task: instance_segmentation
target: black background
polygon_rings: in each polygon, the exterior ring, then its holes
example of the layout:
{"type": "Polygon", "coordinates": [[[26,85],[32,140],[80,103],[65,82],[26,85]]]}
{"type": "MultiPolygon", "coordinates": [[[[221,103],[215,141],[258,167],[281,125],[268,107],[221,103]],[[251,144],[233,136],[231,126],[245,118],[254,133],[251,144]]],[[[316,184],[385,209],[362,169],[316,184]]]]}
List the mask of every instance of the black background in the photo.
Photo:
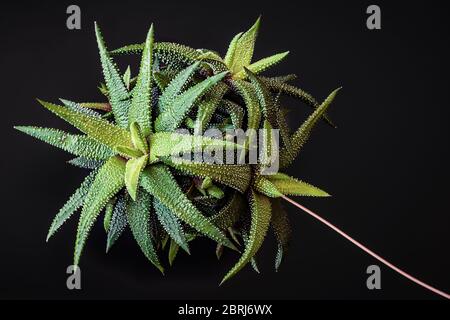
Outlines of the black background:
{"type": "MultiPolygon", "coordinates": [[[[68,126],[43,109],[34,98],[55,101],[60,97],[80,101],[101,99],[96,86],[102,79],[92,21],[98,20],[110,48],[143,41],[151,21],[155,24],[157,40],[175,41],[199,48],[207,47],[224,53],[230,39],[238,32],[247,29],[261,13],[262,25],[256,48],[256,58],[287,50],[291,52],[287,60],[272,70],[274,74],[298,73],[299,78],[296,82],[321,100],[334,88],[344,86],[332,107],[331,114],[339,128],[335,130],[321,123],[290,173],[325,189],[334,196],[328,199],[297,199],[330,220],[383,256],[427,282],[445,290],[450,290],[449,225],[449,125],[448,80],[449,75],[448,24],[442,2],[373,1],[382,8],[382,30],[370,31],[365,26],[367,1],[275,1],[267,4],[238,1],[128,1],[76,1],[82,12],[82,30],[72,32],[66,28],[66,9],[70,2],[3,3],[0,15],[0,37],[2,170],[0,226],[0,298],[57,298],[232,299],[436,299],[434,295],[403,278],[389,269],[382,267],[382,289],[371,291],[366,288],[366,266],[378,263],[342,238],[300,211],[286,204],[293,224],[294,236],[290,253],[277,274],[272,270],[275,249],[272,235],[268,237],[259,255],[260,275],[247,268],[222,287],[217,287],[221,278],[239,257],[228,251],[220,262],[216,261],[213,243],[206,240],[193,243],[192,256],[181,254],[163,276],[145,260],[128,232],[106,256],[105,236],[100,224],[95,227],[82,260],[82,291],[66,290],[66,268],[71,262],[77,219],[71,219],[47,245],[45,236],[53,216],[80,182],[85,171],[66,165],[69,155],[13,130],[12,125],[37,125],[64,128],[68,126]]],[[[309,110],[304,106],[290,103],[293,108],[290,119],[293,126],[298,126],[309,110]]],[[[124,58],[120,65],[136,60],[124,58]]]]}

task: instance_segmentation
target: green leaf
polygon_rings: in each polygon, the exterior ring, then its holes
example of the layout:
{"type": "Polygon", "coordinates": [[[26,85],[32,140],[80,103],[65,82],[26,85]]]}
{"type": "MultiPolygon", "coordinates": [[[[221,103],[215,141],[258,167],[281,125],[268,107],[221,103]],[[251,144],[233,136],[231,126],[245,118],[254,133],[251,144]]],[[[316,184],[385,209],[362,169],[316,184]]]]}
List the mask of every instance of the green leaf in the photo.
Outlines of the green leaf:
{"type": "Polygon", "coordinates": [[[109,95],[111,105],[114,115],[116,123],[122,128],[128,128],[128,114],[130,106],[130,95],[119,72],[110,55],[106,47],[100,30],[96,22],[95,25],[95,29],[102,67],[105,80],[109,95]]]}
{"type": "Polygon", "coordinates": [[[144,169],[148,162],[148,155],[144,155],[140,157],[128,160],[126,164],[125,177],[125,185],[132,199],[136,200],[138,186],[139,184],[139,180],[141,173],[144,169]]]}
{"type": "Polygon", "coordinates": [[[188,243],[182,227],[178,219],[171,210],[164,205],[157,199],[155,198],[153,202],[156,214],[160,222],[164,229],[175,242],[180,246],[189,254],[190,254],[188,243]]]}
{"type": "Polygon", "coordinates": [[[226,55],[224,59],[225,64],[231,69],[232,64],[234,60],[235,53],[239,38],[241,37],[243,33],[241,32],[234,36],[232,40],[229,45],[226,55]]]}
{"type": "Polygon", "coordinates": [[[242,147],[235,143],[223,140],[200,136],[195,135],[183,134],[172,132],[157,132],[159,133],[152,134],[150,138],[150,157],[149,162],[154,163],[158,161],[162,158],[170,157],[174,156],[179,157],[179,153],[186,154],[190,154],[196,152],[201,152],[206,149],[213,149],[232,150],[241,149],[242,147]]]}
{"type": "Polygon", "coordinates": [[[105,162],[101,160],[89,159],[81,157],[77,157],[67,162],[68,163],[75,166],[80,168],[94,170],[92,169],[97,169],[103,165],[104,163],[105,162]]]}
{"type": "Polygon", "coordinates": [[[140,151],[134,148],[131,148],[123,146],[119,146],[114,148],[114,150],[120,155],[126,158],[138,158],[144,155],[143,154],[141,151],[140,151]]]}
{"type": "Polygon", "coordinates": [[[78,103],[64,99],[60,99],[62,98],[58,99],[68,108],[74,111],[78,112],[83,113],[90,116],[100,118],[101,116],[101,114],[96,111],[93,110],[78,103]]]}
{"type": "Polygon", "coordinates": [[[132,147],[131,137],[129,132],[110,123],[108,121],[71,110],[65,107],[38,100],[44,107],[69,123],[92,138],[113,149],[114,147],[122,145],[123,146],[132,147]]]}
{"type": "Polygon", "coordinates": [[[78,226],[74,257],[74,265],[78,265],[82,252],[90,231],[100,212],[106,204],[124,185],[125,163],[123,160],[117,157],[113,157],[106,162],[99,170],[87,194],[80,217],[78,226]]]}
{"type": "Polygon", "coordinates": [[[134,147],[140,151],[144,154],[147,154],[149,150],[147,141],[144,136],[142,132],[138,123],[136,122],[132,122],[130,126],[130,129],[131,137],[134,147]]]}
{"type": "Polygon", "coordinates": [[[322,190],[307,183],[294,178],[282,173],[278,173],[273,175],[267,176],[267,178],[276,188],[280,192],[285,195],[305,196],[320,197],[327,197],[331,195],[322,190]]]}
{"type": "Polygon", "coordinates": [[[110,157],[114,155],[114,152],[106,146],[87,136],[83,135],[70,134],[57,129],[35,127],[15,126],[14,128],[33,137],[59,148],[65,151],[84,158],[102,160],[110,157]]]}
{"type": "Polygon", "coordinates": [[[237,90],[244,100],[247,111],[248,116],[247,129],[258,129],[260,122],[261,118],[261,114],[258,97],[256,92],[253,86],[249,83],[245,81],[239,80],[235,80],[233,83],[237,90]]]}
{"type": "Polygon", "coordinates": [[[152,73],[153,63],[152,59],[153,55],[154,37],[153,24],[148,33],[142,57],[139,74],[136,85],[133,91],[133,95],[131,105],[129,111],[129,122],[131,123],[135,121],[138,123],[142,131],[143,136],[146,137],[151,133],[151,120],[152,92],[152,73]]]}
{"type": "Polygon", "coordinates": [[[190,111],[195,102],[213,86],[224,78],[227,72],[222,72],[222,73],[212,76],[193,86],[188,89],[174,100],[172,104],[167,107],[156,119],[155,128],[156,131],[175,131],[184,119],[186,114],[190,111]]]}
{"type": "Polygon", "coordinates": [[[160,272],[164,274],[164,269],[160,262],[155,248],[152,239],[150,224],[150,212],[152,201],[152,197],[144,190],[142,190],[138,193],[136,201],[128,201],[127,211],[128,223],[135,239],[144,254],[149,261],[160,270],[160,272]]]}
{"type": "Polygon", "coordinates": [[[234,226],[238,222],[240,214],[246,210],[245,203],[243,197],[238,192],[234,192],[231,198],[221,210],[210,218],[209,219],[212,223],[218,227],[223,230],[227,230],[229,228],[234,226]]]}
{"type": "Polygon", "coordinates": [[[175,259],[179,250],[179,245],[172,239],[170,243],[169,253],[168,257],[170,266],[172,266],[175,259]]]}
{"type": "MultiPolygon", "coordinates": [[[[247,69],[254,73],[254,74],[258,74],[266,70],[284,60],[289,53],[289,51],[284,52],[276,54],[269,57],[264,58],[258,61],[247,66],[247,69]]],[[[247,75],[245,71],[241,70],[236,74],[234,76],[235,79],[246,79],[247,75]]]]}
{"type": "Polygon", "coordinates": [[[248,66],[252,60],[256,39],[258,32],[260,24],[260,16],[253,26],[247,31],[240,36],[237,41],[233,56],[232,62],[230,68],[233,74],[236,74],[241,71],[244,66],[248,66]]]}
{"type": "Polygon", "coordinates": [[[55,217],[51,225],[47,235],[46,241],[48,241],[59,229],[73,214],[76,211],[83,205],[84,200],[97,173],[98,172],[94,171],[87,176],[80,186],[72,195],[69,199],[59,211],[55,217]]]}
{"type": "MultiPolygon", "coordinates": [[[[78,103],[78,105],[84,108],[90,109],[94,109],[101,110],[107,112],[111,111],[111,106],[109,103],[99,102],[85,102],[81,103],[78,103]]],[[[60,99],[61,101],[63,100],[61,99],[60,99]]]]}
{"type": "Polygon", "coordinates": [[[272,213],[271,226],[274,232],[277,242],[278,247],[275,262],[275,269],[277,272],[284,256],[287,252],[289,247],[289,243],[292,233],[288,216],[286,212],[280,203],[279,199],[273,199],[272,202],[272,213]]]}
{"type": "Polygon", "coordinates": [[[167,86],[164,91],[161,95],[158,102],[159,104],[159,109],[162,113],[169,108],[173,104],[175,100],[179,95],[186,87],[193,77],[195,72],[199,66],[200,62],[195,62],[195,63],[186,68],[179,73],[177,75],[167,86]]]}
{"type": "Polygon", "coordinates": [[[131,75],[131,69],[129,65],[128,66],[122,78],[123,78],[124,83],[128,91],[130,89],[131,75]]]}
{"type": "Polygon", "coordinates": [[[148,192],[154,196],[163,204],[167,207],[180,219],[201,233],[209,237],[215,241],[223,244],[231,249],[235,249],[234,245],[226,237],[222,232],[204,217],[185,195],[166,166],[157,164],[148,167],[142,174],[142,185],[148,192]]]}
{"type": "Polygon", "coordinates": [[[277,127],[276,114],[276,109],[275,102],[269,90],[263,82],[250,70],[245,68],[245,72],[248,77],[252,83],[259,101],[260,107],[264,116],[269,122],[272,127],[277,127]]]}
{"type": "Polygon", "coordinates": [[[251,218],[251,225],[248,239],[245,250],[238,262],[225,276],[222,281],[221,284],[228,280],[238,272],[249,262],[250,262],[261,246],[266,235],[271,217],[271,204],[270,199],[251,190],[250,192],[251,218]]]}
{"type": "Polygon", "coordinates": [[[227,85],[218,82],[218,85],[212,88],[210,93],[205,95],[205,99],[199,104],[198,109],[196,122],[194,127],[195,129],[195,134],[201,135],[209,123],[223,97],[228,89],[227,85]]]}
{"type": "Polygon", "coordinates": [[[281,197],[283,194],[278,189],[275,184],[274,184],[267,178],[265,178],[270,176],[261,176],[261,175],[254,179],[253,188],[254,186],[255,190],[269,197],[274,198],[281,197]]]}
{"type": "Polygon", "coordinates": [[[126,199],[124,195],[120,195],[117,200],[116,204],[115,204],[111,219],[108,230],[106,252],[108,252],[124,231],[127,224],[126,199]]]}
{"type": "Polygon", "coordinates": [[[204,162],[182,161],[172,161],[167,158],[164,162],[178,170],[182,171],[184,173],[198,177],[204,178],[208,177],[215,181],[233,188],[241,192],[245,192],[250,184],[251,176],[251,169],[249,165],[239,165],[213,164],[204,162]]]}
{"type": "Polygon", "coordinates": [[[301,149],[308,139],[312,130],[318,121],[322,118],[329,106],[332,102],[340,89],[340,87],[331,93],[325,100],[308,118],[292,136],[291,139],[291,147],[288,153],[284,147],[280,153],[280,168],[284,168],[290,165],[295,159],[299,153],[301,149]]]}
{"type": "Polygon", "coordinates": [[[242,125],[244,117],[244,112],[243,108],[239,105],[231,101],[226,99],[222,99],[221,103],[223,104],[219,106],[219,110],[223,110],[230,115],[231,120],[233,125],[233,128],[236,129],[242,128],[242,125]]]}
{"type": "MultiPolygon", "coordinates": [[[[281,80],[272,78],[259,77],[266,83],[270,90],[277,92],[282,92],[286,94],[295,98],[299,99],[311,108],[316,109],[320,106],[316,99],[312,95],[305,91],[299,88],[289,84],[285,83],[285,79],[281,80]]],[[[333,127],[335,127],[334,123],[331,120],[325,112],[322,117],[327,123],[333,127]]]]}
{"type": "MultiPolygon", "coordinates": [[[[157,72],[153,72],[153,78],[156,84],[160,91],[164,92],[167,87],[170,83],[172,79],[168,72],[166,71],[159,71],[157,72]]],[[[159,102],[161,98],[160,96],[159,100],[159,102]]]]}
{"type": "Polygon", "coordinates": [[[116,201],[116,198],[113,198],[109,200],[105,207],[105,211],[103,223],[104,229],[106,233],[108,233],[110,226],[113,212],[116,201]]]}

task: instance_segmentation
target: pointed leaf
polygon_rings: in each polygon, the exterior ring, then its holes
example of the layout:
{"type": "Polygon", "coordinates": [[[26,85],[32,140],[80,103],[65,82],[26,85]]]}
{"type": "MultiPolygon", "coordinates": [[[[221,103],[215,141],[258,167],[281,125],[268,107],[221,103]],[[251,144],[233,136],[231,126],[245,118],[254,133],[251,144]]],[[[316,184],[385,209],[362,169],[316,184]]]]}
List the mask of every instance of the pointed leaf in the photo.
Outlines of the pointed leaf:
{"type": "Polygon", "coordinates": [[[179,245],[172,239],[170,243],[169,253],[168,257],[169,261],[169,264],[172,266],[175,259],[179,250],[179,245]]]}
{"type": "Polygon", "coordinates": [[[132,142],[135,148],[142,152],[143,154],[147,154],[148,152],[148,144],[142,132],[138,123],[136,122],[132,122],[130,126],[130,130],[132,142]]]}
{"type": "Polygon", "coordinates": [[[211,89],[211,91],[209,94],[205,95],[205,99],[200,103],[198,109],[196,122],[194,127],[195,129],[195,134],[201,135],[205,129],[208,125],[212,117],[220,103],[228,88],[225,84],[218,83],[218,85],[211,89]]]}
{"type": "Polygon", "coordinates": [[[214,164],[202,162],[184,161],[172,161],[167,158],[164,162],[178,170],[190,175],[204,178],[209,177],[215,181],[231,187],[241,192],[245,192],[250,184],[251,176],[251,168],[247,165],[238,165],[214,164]]]}
{"type": "Polygon", "coordinates": [[[90,231],[100,212],[106,204],[124,185],[125,164],[124,160],[117,157],[113,157],[106,162],[99,170],[93,182],[85,199],[78,226],[74,257],[74,265],[78,265],[82,252],[90,231]]]}
{"type": "Polygon", "coordinates": [[[156,120],[155,127],[155,131],[174,131],[181,124],[185,117],[192,107],[195,102],[209,89],[224,78],[227,72],[224,72],[208,78],[190,88],[176,98],[171,105],[160,114],[156,120]]]}
{"type": "Polygon", "coordinates": [[[128,113],[130,105],[130,95],[117,68],[109,54],[105,44],[100,30],[97,24],[95,22],[95,29],[102,67],[105,80],[109,95],[111,105],[114,115],[116,123],[122,128],[128,128],[128,113]]]}
{"type": "MultiPolygon", "coordinates": [[[[286,80],[281,80],[272,78],[260,77],[272,91],[278,92],[282,92],[288,95],[299,99],[303,102],[308,106],[314,109],[316,109],[320,106],[316,99],[312,95],[305,91],[299,88],[284,82],[286,80]]],[[[333,127],[336,127],[326,113],[321,116],[327,123],[333,127]]]]}
{"type": "Polygon", "coordinates": [[[78,157],[68,161],[68,163],[75,166],[80,168],[94,170],[92,169],[97,169],[103,165],[104,163],[105,162],[101,160],[89,159],[81,157],[78,157]]]}
{"type": "Polygon", "coordinates": [[[159,109],[162,113],[169,108],[174,102],[177,96],[185,89],[187,85],[193,77],[195,72],[199,66],[200,62],[196,62],[185,69],[178,73],[176,77],[169,83],[160,97],[159,102],[159,109]]]}
{"type": "Polygon", "coordinates": [[[275,184],[273,184],[267,177],[269,176],[258,176],[255,180],[253,186],[254,187],[256,191],[269,197],[274,198],[280,197],[283,195],[281,191],[277,188],[275,184]]]}
{"type": "Polygon", "coordinates": [[[113,211],[111,218],[110,224],[108,229],[107,242],[106,252],[108,252],[124,231],[127,224],[126,205],[126,198],[122,193],[118,198],[113,211]]]}
{"type": "MultiPolygon", "coordinates": [[[[254,74],[258,74],[266,70],[284,60],[289,53],[289,51],[281,53],[279,53],[262,59],[258,61],[247,66],[247,69],[254,73],[254,74]]],[[[236,79],[246,79],[247,75],[244,70],[242,70],[233,76],[236,79]]]]}
{"type": "Polygon", "coordinates": [[[124,146],[132,147],[131,137],[129,132],[110,123],[108,121],[71,110],[65,107],[38,100],[44,107],[66,121],[70,123],[78,129],[94,139],[111,148],[121,145],[124,146]]]}
{"type": "Polygon", "coordinates": [[[78,112],[83,113],[90,116],[100,118],[101,116],[101,114],[89,108],[84,106],[81,104],[64,99],[60,99],[62,98],[58,99],[67,107],[72,110],[78,112]]]}
{"type": "Polygon", "coordinates": [[[164,269],[161,265],[152,239],[150,224],[150,213],[152,201],[152,197],[146,192],[144,190],[140,190],[135,201],[128,201],[127,211],[128,223],[135,239],[142,251],[149,261],[163,273],[164,273],[164,269]]]}
{"type": "Polygon", "coordinates": [[[164,205],[158,200],[155,198],[153,203],[157,217],[163,227],[170,237],[189,254],[190,254],[188,245],[187,240],[182,227],[178,219],[171,210],[164,205]]]}
{"type": "Polygon", "coordinates": [[[60,209],[58,213],[55,217],[50,227],[46,240],[47,241],[55,234],[64,223],[66,221],[72,216],[74,212],[80,208],[83,204],[84,200],[97,173],[98,172],[94,171],[87,176],[80,186],[72,195],[62,208],[60,209]]]}
{"type": "Polygon", "coordinates": [[[277,272],[284,256],[287,252],[289,247],[289,243],[292,233],[288,216],[286,212],[277,198],[272,201],[272,213],[271,226],[274,232],[278,244],[278,248],[275,261],[275,269],[277,272]]]}
{"type": "Polygon", "coordinates": [[[234,150],[241,149],[242,147],[235,143],[224,140],[215,139],[213,138],[194,135],[184,134],[169,132],[157,132],[159,133],[152,134],[150,138],[150,158],[149,162],[152,163],[159,161],[160,158],[173,157],[171,156],[179,157],[179,153],[188,154],[199,152],[201,152],[206,149],[211,149],[234,150]]]}
{"type": "Polygon", "coordinates": [[[142,173],[142,185],[145,189],[159,200],[163,204],[167,207],[180,219],[201,233],[209,237],[215,241],[223,244],[233,249],[235,249],[234,245],[230,242],[222,232],[205,218],[191,202],[180,188],[169,170],[163,165],[151,165],[142,173]]]}
{"type": "Polygon", "coordinates": [[[237,90],[244,100],[247,111],[248,120],[247,125],[247,129],[258,129],[260,122],[261,118],[261,114],[258,97],[254,88],[251,84],[245,81],[237,80],[233,82],[237,90]]]}
{"type": "Polygon", "coordinates": [[[224,59],[225,64],[230,68],[231,68],[232,64],[233,63],[236,49],[239,38],[241,37],[243,33],[241,32],[234,36],[229,45],[226,55],[224,59]]]}
{"type": "Polygon", "coordinates": [[[110,226],[114,208],[116,202],[116,198],[113,198],[109,200],[105,207],[105,211],[103,223],[104,229],[107,234],[109,231],[110,226]]]}
{"type": "Polygon", "coordinates": [[[238,192],[234,192],[231,198],[223,208],[216,214],[209,219],[212,223],[220,228],[220,229],[225,230],[235,225],[239,219],[240,214],[246,210],[245,204],[242,197],[238,192]]]}
{"type": "Polygon", "coordinates": [[[29,135],[72,154],[86,158],[101,160],[111,157],[114,153],[111,149],[106,146],[87,136],[83,135],[70,134],[57,129],[47,128],[17,126],[13,128],[29,135]]]}
{"type": "Polygon", "coordinates": [[[240,72],[244,66],[248,66],[252,60],[256,39],[258,32],[260,24],[260,16],[255,23],[250,29],[240,36],[237,42],[236,47],[234,51],[232,63],[230,68],[233,74],[240,72]]]}
{"type": "Polygon", "coordinates": [[[331,93],[325,100],[308,118],[292,136],[291,141],[291,148],[289,152],[285,152],[285,148],[283,148],[280,154],[280,168],[284,168],[290,165],[295,159],[299,153],[301,149],[308,139],[312,130],[318,121],[325,113],[329,106],[332,102],[340,89],[340,87],[331,93]]]}
{"type": "Polygon", "coordinates": [[[143,136],[146,137],[151,133],[151,110],[152,102],[151,100],[152,96],[151,91],[152,93],[152,78],[153,60],[152,62],[154,39],[153,24],[148,33],[143,52],[140,69],[136,85],[133,92],[132,102],[129,111],[129,122],[131,123],[135,121],[138,123],[142,131],[143,136]]]}
{"type": "Polygon", "coordinates": [[[271,204],[269,198],[263,195],[256,193],[252,190],[250,193],[251,209],[251,225],[248,239],[245,250],[241,257],[235,266],[226,274],[221,283],[223,283],[232,277],[244,267],[254,256],[261,246],[265,237],[271,217],[271,204]]]}
{"type": "Polygon", "coordinates": [[[330,195],[324,191],[305,182],[299,180],[282,173],[277,173],[277,174],[266,177],[276,188],[280,192],[285,195],[307,196],[318,197],[326,197],[330,195]]]}
{"type": "Polygon", "coordinates": [[[113,149],[117,152],[117,153],[123,157],[128,158],[138,158],[144,155],[142,152],[134,148],[130,148],[125,146],[118,146],[113,149]]]}
{"type": "Polygon", "coordinates": [[[128,66],[123,76],[123,80],[125,85],[128,91],[130,89],[131,75],[131,70],[130,66],[128,66]]]}
{"type": "Polygon", "coordinates": [[[148,162],[148,155],[143,155],[142,157],[130,159],[126,164],[125,179],[125,185],[132,199],[136,200],[138,186],[139,184],[139,180],[141,173],[147,164],[148,162]]]}

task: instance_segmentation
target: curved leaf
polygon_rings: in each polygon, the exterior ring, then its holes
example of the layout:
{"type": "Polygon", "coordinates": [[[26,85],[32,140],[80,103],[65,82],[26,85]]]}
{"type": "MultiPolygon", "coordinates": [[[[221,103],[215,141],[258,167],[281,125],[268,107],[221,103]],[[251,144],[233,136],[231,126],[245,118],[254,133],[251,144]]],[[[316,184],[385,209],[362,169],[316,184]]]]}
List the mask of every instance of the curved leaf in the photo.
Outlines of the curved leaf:
{"type": "Polygon", "coordinates": [[[72,195],[69,199],[59,211],[53,220],[47,235],[46,241],[48,241],[59,229],[73,214],[77,210],[83,205],[86,196],[92,184],[97,173],[98,172],[94,171],[87,176],[80,186],[72,195]]]}
{"type": "Polygon", "coordinates": [[[130,106],[130,95],[119,72],[118,72],[117,68],[109,54],[104,42],[102,35],[97,23],[95,23],[95,29],[100,56],[104,76],[109,95],[112,110],[116,123],[122,128],[128,128],[128,114],[130,106]]]}
{"type": "Polygon", "coordinates": [[[186,90],[185,92],[177,96],[174,100],[157,118],[155,124],[155,129],[157,132],[164,131],[173,131],[177,129],[184,119],[186,114],[190,111],[195,102],[206,93],[206,91],[224,78],[227,72],[223,72],[208,78],[186,90]]]}
{"type": "Polygon", "coordinates": [[[331,195],[322,190],[307,183],[289,176],[281,173],[274,174],[276,175],[267,176],[267,178],[276,188],[280,192],[285,195],[305,196],[320,197],[327,197],[331,195]]]}
{"type": "Polygon", "coordinates": [[[153,202],[156,214],[161,224],[170,237],[189,254],[190,254],[188,243],[182,227],[177,217],[173,214],[171,210],[164,205],[157,199],[155,198],[153,202]]]}
{"type": "MultiPolygon", "coordinates": [[[[289,53],[289,51],[284,52],[276,54],[269,57],[264,58],[258,61],[247,66],[247,69],[256,74],[258,74],[266,70],[284,60],[289,53]]],[[[246,71],[242,70],[233,76],[236,79],[243,79],[247,78],[246,71]]]]}
{"type": "Polygon", "coordinates": [[[78,226],[76,242],[75,242],[74,265],[78,265],[82,252],[90,231],[100,212],[106,204],[124,185],[125,162],[121,159],[117,157],[113,157],[106,162],[99,170],[92,184],[86,197],[80,217],[78,226]]]}
{"type": "Polygon", "coordinates": [[[113,210],[110,223],[108,228],[106,252],[108,252],[124,231],[127,224],[126,205],[126,198],[122,193],[118,198],[113,210]]]}
{"type": "Polygon", "coordinates": [[[140,69],[136,85],[133,91],[133,95],[131,105],[129,111],[129,123],[136,121],[139,125],[142,131],[144,137],[148,136],[151,132],[151,108],[152,104],[151,97],[152,88],[151,84],[152,82],[153,46],[154,36],[153,26],[152,24],[148,33],[143,52],[140,69]]]}
{"type": "Polygon", "coordinates": [[[251,169],[249,165],[231,165],[211,164],[203,162],[181,161],[176,161],[165,160],[164,162],[178,170],[191,175],[204,178],[208,177],[218,182],[231,187],[241,192],[245,192],[250,184],[251,176],[251,169]]]}
{"type": "Polygon", "coordinates": [[[287,251],[288,251],[290,238],[292,233],[288,216],[286,212],[280,203],[279,199],[273,199],[272,202],[272,213],[271,226],[274,232],[278,244],[278,248],[275,261],[275,270],[278,271],[283,258],[287,251]]]}
{"type": "Polygon", "coordinates": [[[111,148],[118,146],[123,146],[132,147],[131,137],[129,132],[110,123],[106,120],[94,117],[78,112],[69,109],[65,107],[38,100],[44,107],[69,123],[92,138],[111,148]]]}
{"type": "Polygon", "coordinates": [[[51,128],[47,128],[19,126],[15,126],[14,128],[33,137],[59,148],[65,151],[84,158],[100,160],[106,159],[114,155],[114,152],[106,146],[87,136],[67,133],[61,130],[51,128]]]}
{"type": "Polygon", "coordinates": [[[160,270],[160,272],[164,274],[164,269],[159,260],[156,250],[152,241],[152,237],[150,225],[150,213],[152,201],[152,197],[148,193],[142,190],[138,194],[136,201],[128,201],[127,212],[128,223],[135,239],[144,254],[149,261],[160,270]]]}
{"type": "Polygon", "coordinates": [[[141,173],[144,169],[148,162],[148,155],[144,155],[140,157],[128,160],[126,164],[125,177],[125,185],[132,199],[136,200],[138,186],[139,184],[139,180],[141,173]]]}
{"type": "Polygon", "coordinates": [[[166,166],[157,164],[148,167],[142,174],[142,185],[148,192],[154,196],[163,204],[167,207],[180,219],[201,233],[209,237],[215,241],[223,244],[235,250],[234,246],[221,231],[204,217],[185,195],[166,166]]]}
{"type": "Polygon", "coordinates": [[[290,165],[295,159],[295,158],[299,153],[301,149],[308,139],[312,130],[316,124],[322,117],[325,113],[329,106],[332,102],[340,89],[340,87],[331,93],[324,101],[308,118],[292,136],[291,139],[291,146],[289,152],[284,151],[286,147],[281,150],[280,155],[280,169],[290,165]]]}
{"type": "Polygon", "coordinates": [[[254,256],[262,244],[268,229],[271,216],[271,204],[269,198],[263,195],[261,195],[251,190],[250,193],[251,215],[251,224],[250,231],[244,252],[235,266],[226,274],[221,283],[223,283],[232,277],[244,267],[254,256]]]}
{"type": "Polygon", "coordinates": [[[233,150],[242,148],[241,146],[235,143],[224,140],[216,139],[208,137],[170,132],[157,132],[159,133],[152,134],[150,138],[150,155],[149,162],[154,163],[160,160],[160,158],[165,158],[174,156],[178,158],[180,153],[185,154],[189,154],[202,151],[206,148],[220,148],[223,150],[233,150]]]}

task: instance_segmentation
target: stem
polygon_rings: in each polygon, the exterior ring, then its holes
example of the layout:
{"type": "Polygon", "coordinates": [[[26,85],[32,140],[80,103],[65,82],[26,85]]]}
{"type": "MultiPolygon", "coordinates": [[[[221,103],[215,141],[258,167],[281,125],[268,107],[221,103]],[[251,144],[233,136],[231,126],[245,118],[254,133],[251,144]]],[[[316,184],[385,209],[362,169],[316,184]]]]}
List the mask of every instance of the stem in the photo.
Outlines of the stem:
{"type": "Polygon", "coordinates": [[[340,229],[302,205],[287,197],[283,195],[281,197],[295,206],[299,208],[321,222],[342,236],[361,249],[379,261],[406,278],[412,281],[426,289],[447,299],[450,299],[450,295],[438,289],[423,282],[404,271],[394,265],[380,256],[375,253],[351,237],[340,229]]]}

